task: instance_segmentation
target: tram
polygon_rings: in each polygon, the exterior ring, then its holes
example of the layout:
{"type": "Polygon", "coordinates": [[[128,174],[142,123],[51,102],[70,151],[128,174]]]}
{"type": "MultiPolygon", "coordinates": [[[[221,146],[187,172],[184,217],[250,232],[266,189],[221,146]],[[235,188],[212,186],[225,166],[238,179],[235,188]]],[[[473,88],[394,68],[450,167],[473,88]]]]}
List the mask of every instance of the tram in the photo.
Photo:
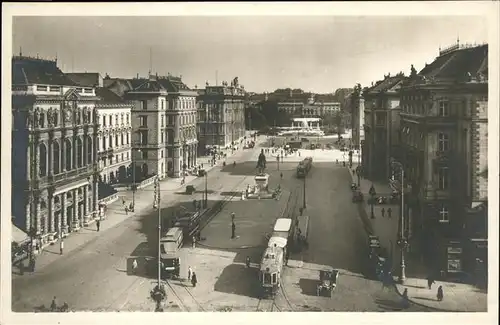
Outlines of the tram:
{"type": "Polygon", "coordinates": [[[263,253],[260,265],[259,276],[259,280],[262,287],[262,291],[261,295],[264,297],[274,297],[281,285],[281,279],[283,268],[288,257],[287,245],[291,230],[292,220],[287,218],[278,218],[274,226],[273,232],[268,242],[268,246],[263,253]]]}
{"type": "Polygon", "coordinates": [[[305,177],[308,173],[310,170],[312,166],[312,159],[311,157],[307,157],[300,162],[299,163],[297,167],[297,177],[300,178],[305,177]]]}

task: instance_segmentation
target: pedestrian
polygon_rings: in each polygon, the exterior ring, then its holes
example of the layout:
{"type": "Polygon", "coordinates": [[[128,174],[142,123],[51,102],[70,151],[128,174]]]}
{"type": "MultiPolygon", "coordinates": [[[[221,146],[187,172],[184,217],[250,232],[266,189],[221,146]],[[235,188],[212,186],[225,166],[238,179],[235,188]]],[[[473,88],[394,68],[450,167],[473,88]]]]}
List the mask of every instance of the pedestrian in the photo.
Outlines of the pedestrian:
{"type": "Polygon", "coordinates": [[[246,263],[245,263],[247,268],[250,268],[250,265],[251,261],[249,256],[247,256],[246,259],[246,263]]]}
{"type": "Polygon", "coordinates": [[[389,218],[393,217],[392,216],[392,210],[390,206],[387,211],[388,217],[389,218]]]}
{"type": "Polygon", "coordinates": [[[444,297],[444,294],[442,286],[439,286],[439,287],[437,291],[437,299],[438,301],[442,301],[444,297]]]}
{"type": "Polygon", "coordinates": [[[129,206],[129,211],[133,212],[134,210],[134,206],[132,202],[131,202],[129,206]]]}
{"type": "Polygon", "coordinates": [[[56,296],[54,296],[50,306],[51,313],[52,312],[56,311],[57,307],[56,300],[56,296]]]}
{"type": "Polygon", "coordinates": [[[126,205],[126,202],[124,198],[122,198],[122,204],[125,205],[126,205]]]}
{"type": "Polygon", "coordinates": [[[193,272],[192,275],[191,280],[191,284],[192,282],[193,287],[196,287],[197,281],[197,277],[195,272],[193,272]]]}
{"type": "Polygon", "coordinates": [[[429,291],[432,287],[432,284],[436,283],[435,282],[435,281],[432,276],[428,276],[427,281],[429,291]]]}
{"type": "Polygon", "coordinates": [[[382,217],[385,217],[385,208],[382,208],[381,213],[382,217]]]}
{"type": "Polygon", "coordinates": [[[64,240],[61,240],[60,243],[60,255],[63,255],[64,245],[64,240]]]}
{"type": "Polygon", "coordinates": [[[192,247],[193,249],[196,248],[196,237],[197,236],[193,235],[192,240],[192,247]]]}
{"type": "Polygon", "coordinates": [[[100,220],[97,220],[96,223],[97,232],[101,231],[100,230],[100,220]]]}
{"type": "Polygon", "coordinates": [[[235,214],[233,211],[231,214],[231,219],[234,224],[235,218],[235,214]]]}
{"type": "Polygon", "coordinates": [[[232,232],[231,239],[234,239],[235,237],[235,233],[236,227],[234,222],[232,222],[232,232]]]}
{"type": "Polygon", "coordinates": [[[192,280],[191,279],[191,276],[193,272],[191,266],[189,266],[188,269],[188,281],[192,280]]]}
{"type": "Polygon", "coordinates": [[[283,179],[283,173],[281,171],[280,176],[280,178],[283,179]]]}

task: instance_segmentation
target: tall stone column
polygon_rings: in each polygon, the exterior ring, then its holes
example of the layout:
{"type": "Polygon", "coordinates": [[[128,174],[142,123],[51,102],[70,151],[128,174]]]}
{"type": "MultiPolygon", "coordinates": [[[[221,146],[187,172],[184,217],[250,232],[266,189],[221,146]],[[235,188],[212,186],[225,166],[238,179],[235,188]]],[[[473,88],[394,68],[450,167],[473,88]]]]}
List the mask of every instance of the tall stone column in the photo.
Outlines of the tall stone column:
{"type": "Polygon", "coordinates": [[[40,151],[39,144],[41,144],[37,141],[36,143],[35,141],[35,166],[34,175],[33,179],[39,179],[40,171],[40,151]]]}
{"type": "Polygon", "coordinates": [[[98,211],[98,184],[97,177],[95,174],[93,178],[92,189],[92,202],[93,210],[94,212],[98,211]]]}
{"type": "Polygon", "coordinates": [[[61,196],[61,230],[62,232],[66,233],[68,232],[67,215],[67,193],[62,193],[61,196]]]}
{"type": "Polygon", "coordinates": [[[78,228],[79,215],[78,206],[78,193],[77,189],[74,189],[72,194],[73,196],[73,211],[72,226],[74,225],[75,228],[78,228]]]}
{"type": "Polygon", "coordinates": [[[35,199],[35,222],[37,234],[42,234],[41,229],[41,212],[40,199],[41,198],[37,197],[35,199]]]}
{"type": "Polygon", "coordinates": [[[30,231],[29,230],[33,224],[32,214],[32,208],[33,198],[31,193],[28,193],[27,201],[25,209],[26,213],[26,231],[30,231]]]}
{"type": "Polygon", "coordinates": [[[49,192],[48,203],[48,213],[49,223],[48,232],[50,233],[54,233],[55,231],[55,214],[54,197],[52,191],[49,192]]]}
{"type": "Polygon", "coordinates": [[[77,151],[76,142],[76,136],[74,135],[72,135],[71,140],[72,149],[71,156],[71,169],[76,168],[77,168],[76,161],[77,163],[76,156],[77,151]]]}

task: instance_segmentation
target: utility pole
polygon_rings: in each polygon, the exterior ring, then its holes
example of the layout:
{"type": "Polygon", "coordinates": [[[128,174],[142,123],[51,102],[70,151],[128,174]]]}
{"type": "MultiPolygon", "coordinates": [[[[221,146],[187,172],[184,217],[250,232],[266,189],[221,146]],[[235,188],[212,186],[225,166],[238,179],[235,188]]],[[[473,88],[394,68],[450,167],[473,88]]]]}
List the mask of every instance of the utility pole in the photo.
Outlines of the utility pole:
{"type": "Polygon", "coordinates": [[[207,208],[208,206],[208,178],[207,176],[208,174],[205,170],[205,175],[204,173],[205,179],[205,193],[204,208],[207,208]]]}

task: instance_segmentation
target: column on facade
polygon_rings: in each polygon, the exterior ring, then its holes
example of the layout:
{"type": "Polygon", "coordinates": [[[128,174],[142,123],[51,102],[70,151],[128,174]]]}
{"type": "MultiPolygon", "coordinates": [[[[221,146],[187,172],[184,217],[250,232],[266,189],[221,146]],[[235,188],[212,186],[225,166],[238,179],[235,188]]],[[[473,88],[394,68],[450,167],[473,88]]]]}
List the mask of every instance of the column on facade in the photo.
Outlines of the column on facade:
{"type": "Polygon", "coordinates": [[[194,164],[195,166],[198,165],[197,162],[198,144],[195,144],[194,147],[194,164]]]}
{"type": "MultiPolygon", "coordinates": [[[[94,212],[98,210],[98,176],[96,175],[94,175],[94,177],[92,185],[92,204],[93,210],[94,212]]],[[[134,167],[135,169],[135,164],[134,167]]]]}
{"type": "Polygon", "coordinates": [[[74,135],[72,137],[72,147],[71,164],[71,168],[77,168],[77,140],[76,142],[77,137],[78,136],[74,135]]]}
{"type": "Polygon", "coordinates": [[[82,159],[82,165],[85,166],[86,166],[91,163],[89,162],[87,156],[89,142],[88,144],[88,137],[86,133],[83,137],[82,144],[83,144],[82,147],[83,154],[82,159]]]}
{"type": "Polygon", "coordinates": [[[66,155],[66,143],[64,135],[60,140],[60,162],[60,172],[62,172],[66,171],[66,163],[65,159],[66,155]]]}
{"type": "Polygon", "coordinates": [[[67,194],[65,193],[63,193],[59,196],[61,196],[61,217],[60,215],[61,222],[60,220],[61,228],[61,232],[66,232],[68,231],[67,218],[67,194]]]}
{"type": "Polygon", "coordinates": [[[32,212],[32,205],[33,199],[31,193],[28,193],[27,202],[25,209],[26,213],[26,230],[28,230],[32,227],[33,223],[31,212],[32,212]]]}
{"type": "Polygon", "coordinates": [[[39,179],[40,171],[40,144],[37,140],[35,143],[35,168],[33,178],[35,179],[39,179]]]}
{"type": "Polygon", "coordinates": [[[52,190],[49,194],[48,201],[48,213],[49,223],[48,232],[50,233],[54,233],[55,231],[55,215],[54,196],[52,190]]]}
{"type": "Polygon", "coordinates": [[[35,200],[36,200],[35,205],[35,213],[36,227],[37,233],[41,232],[41,210],[40,197],[36,197],[35,200]]]}
{"type": "Polygon", "coordinates": [[[76,189],[74,189],[72,194],[73,196],[73,215],[72,222],[73,224],[78,222],[79,218],[79,214],[78,207],[79,206],[78,201],[78,190],[76,189]]]}
{"type": "Polygon", "coordinates": [[[89,217],[89,213],[88,198],[89,197],[88,192],[89,186],[85,184],[83,192],[84,198],[84,202],[83,206],[84,212],[83,210],[84,218],[84,222],[88,222],[89,217]]]}

